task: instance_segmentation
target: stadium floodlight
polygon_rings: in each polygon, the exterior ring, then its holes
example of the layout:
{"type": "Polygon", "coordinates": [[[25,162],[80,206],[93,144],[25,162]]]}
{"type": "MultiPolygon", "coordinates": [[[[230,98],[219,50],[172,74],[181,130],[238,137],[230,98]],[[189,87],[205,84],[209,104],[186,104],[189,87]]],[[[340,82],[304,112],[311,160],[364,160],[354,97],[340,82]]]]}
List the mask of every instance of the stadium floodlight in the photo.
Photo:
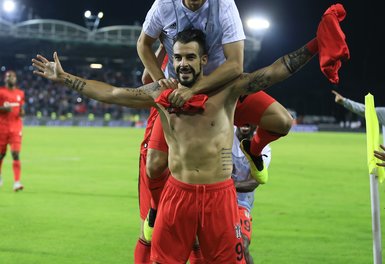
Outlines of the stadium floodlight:
{"type": "Polygon", "coordinates": [[[15,11],[16,7],[16,3],[14,1],[10,0],[7,0],[3,2],[3,10],[8,13],[11,13],[15,11]]]}
{"type": "Polygon", "coordinates": [[[93,15],[90,10],[86,10],[84,14],[85,23],[87,28],[93,31],[95,31],[98,27],[101,19],[103,18],[104,14],[103,12],[98,12],[98,14],[97,15],[93,15]]]}
{"type": "Polygon", "coordinates": [[[86,18],[90,18],[91,16],[91,11],[87,10],[86,12],[85,10],[84,17],[86,18]]]}
{"type": "Polygon", "coordinates": [[[268,20],[261,18],[252,18],[246,21],[247,25],[250,29],[258,31],[261,30],[265,30],[269,28],[270,26],[270,22],[268,20]]]}
{"type": "Polygon", "coordinates": [[[4,1],[3,4],[3,10],[8,13],[13,12],[15,10],[16,6],[14,1],[8,0],[6,1],[4,1]]]}
{"type": "Polygon", "coordinates": [[[90,63],[90,68],[93,69],[102,69],[103,67],[103,65],[98,63],[92,63],[91,65],[90,63]]]}

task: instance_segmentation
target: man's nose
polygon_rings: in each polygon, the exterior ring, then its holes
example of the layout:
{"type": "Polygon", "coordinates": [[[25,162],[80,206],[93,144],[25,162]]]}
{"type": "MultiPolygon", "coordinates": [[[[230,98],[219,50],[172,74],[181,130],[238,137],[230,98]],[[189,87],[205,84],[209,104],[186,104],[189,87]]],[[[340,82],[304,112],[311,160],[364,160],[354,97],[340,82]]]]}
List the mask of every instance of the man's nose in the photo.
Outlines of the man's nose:
{"type": "Polygon", "coordinates": [[[187,64],[187,60],[184,58],[182,58],[180,62],[181,67],[182,66],[186,66],[187,64]]]}

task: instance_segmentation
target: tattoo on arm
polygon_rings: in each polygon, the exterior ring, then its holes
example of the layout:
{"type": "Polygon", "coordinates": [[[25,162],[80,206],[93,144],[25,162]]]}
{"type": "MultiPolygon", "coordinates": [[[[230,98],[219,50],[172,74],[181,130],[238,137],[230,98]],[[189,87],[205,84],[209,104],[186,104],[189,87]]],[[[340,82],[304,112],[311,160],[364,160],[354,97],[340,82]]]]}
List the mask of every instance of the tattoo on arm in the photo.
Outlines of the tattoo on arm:
{"type": "Polygon", "coordinates": [[[222,166],[222,170],[225,171],[231,171],[232,169],[233,164],[232,161],[232,154],[231,149],[227,148],[223,148],[221,151],[222,166]]]}
{"type": "Polygon", "coordinates": [[[134,89],[130,88],[127,88],[126,91],[131,92],[133,92],[133,95],[136,96],[150,95],[155,92],[160,91],[161,86],[157,83],[159,82],[152,82],[154,83],[147,84],[134,89]]]}
{"type": "Polygon", "coordinates": [[[245,80],[248,84],[246,88],[246,93],[253,93],[260,90],[264,89],[270,86],[271,84],[271,78],[267,76],[266,75],[264,70],[261,70],[248,74],[243,73],[240,77],[241,80],[245,80]]]}
{"type": "Polygon", "coordinates": [[[288,71],[292,74],[296,72],[298,70],[305,64],[309,61],[312,56],[312,54],[308,51],[306,47],[304,46],[298,50],[291,53],[282,57],[282,62],[286,67],[288,71]]]}
{"type": "Polygon", "coordinates": [[[72,89],[77,91],[78,92],[82,92],[83,89],[86,84],[86,82],[80,79],[76,78],[73,80],[69,77],[71,76],[66,76],[64,83],[67,86],[72,89]]]}

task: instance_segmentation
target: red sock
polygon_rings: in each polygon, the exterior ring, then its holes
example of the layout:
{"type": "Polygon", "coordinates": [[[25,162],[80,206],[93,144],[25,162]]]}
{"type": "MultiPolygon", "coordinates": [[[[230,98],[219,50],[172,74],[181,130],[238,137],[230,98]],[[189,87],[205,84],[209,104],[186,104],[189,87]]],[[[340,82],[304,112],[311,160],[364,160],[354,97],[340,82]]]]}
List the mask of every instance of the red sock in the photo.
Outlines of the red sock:
{"type": "Polygon", "coordinates": [[[169,171],[167,168],[161,175],[160,177],[155,179],[149,178],[148,179],[148,186],[151,193],[151,206],[153,209],[157,209],[159,202],[161,194],[166,183],[169,175],[169,171]]]}
{"type": "Polygon", "coordinates": [[[138,239],[135,249],[134,254],[134,263],[137,264],[152,264],[151,259],[150,261],[151,249],[151,244],[149,244],[145,242],[140,239],[138,239]]]}
{"type": "Polygon", "coordinates": [[[15,160],[14,159],[13,164],[14,180],[15,182],[20,181],[21,165],[21,164],[20,160],[15,160]]]}
{"type": "Polygon", "coordinates": [[[194,248],[191,252],[189,259],[190,264],[204,264],[205,262],[204,258],[201,251],[200,247],[194,247],[194,248]]]}
{"type": "Polygon", "coordinates": [[[264,147],[271,142],[274,141],[283,136],[283,135],[276,133],[270,132],[266,130],[259,128],[258,128],[256,133],[253,137],[251,141],[251,143],[250,150],[252,154],[257,156],[261,155],[261,153],[264,147]]]}

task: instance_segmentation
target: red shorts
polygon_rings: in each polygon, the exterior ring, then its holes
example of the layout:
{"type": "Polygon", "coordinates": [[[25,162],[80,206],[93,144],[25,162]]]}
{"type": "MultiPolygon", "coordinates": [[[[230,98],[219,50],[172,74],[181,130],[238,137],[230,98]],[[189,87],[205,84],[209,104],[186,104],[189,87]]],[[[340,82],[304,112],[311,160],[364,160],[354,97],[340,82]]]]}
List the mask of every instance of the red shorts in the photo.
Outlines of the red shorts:
{"type": "Polygon", "coordinates": [[[4,133],[0,133],[0,153],[4,154],[6,153],[7,145],[10,145],[11,151],[20,152],[21,148],[22,137],[22,133],[20,129],[18,132],[12,132],[4,133]]]}
{"type": "Polygon", "coordinates": [[[148,144],[148,148],[157,150],[168,153],[168,146],[165,139],[161,122],[161,119],[159,115],[156,118],[148,144]]]}
{"type": "Polygon", "coordinates": [[[262,91],[256,93],[248,95],[238,100],[236,107],[234,118],[234,125],[241,126],[247,124],[251,124],[258,125],[262,116],[265,111],[272,103],[276,102],[276,100],[264,92],[262,91]]]}
{"type": "Polygon", "coordinates": [[[218,263],[235,264],[244,263],[243,242],[241,235],[241,229],[237,203],[236,193],[233,181],[229,179],[225,181],[213,184],[208,184],[194,185],[181,182],[170,176],[163,191],[158,208],[157,217],[152,239],[151,260],[156,262],[172,264],[186,263],[197,236],[202,253],[207,263],[218,263]]]}
{"type": "Polygon", "coordinates": [[[240,219],[242,234],[246,236],[248,238],[249,242],[251,242],[252,226],[252,218],[248,209],[244,207],[240,206],[238,206],[239,211],[240,219]]]}

